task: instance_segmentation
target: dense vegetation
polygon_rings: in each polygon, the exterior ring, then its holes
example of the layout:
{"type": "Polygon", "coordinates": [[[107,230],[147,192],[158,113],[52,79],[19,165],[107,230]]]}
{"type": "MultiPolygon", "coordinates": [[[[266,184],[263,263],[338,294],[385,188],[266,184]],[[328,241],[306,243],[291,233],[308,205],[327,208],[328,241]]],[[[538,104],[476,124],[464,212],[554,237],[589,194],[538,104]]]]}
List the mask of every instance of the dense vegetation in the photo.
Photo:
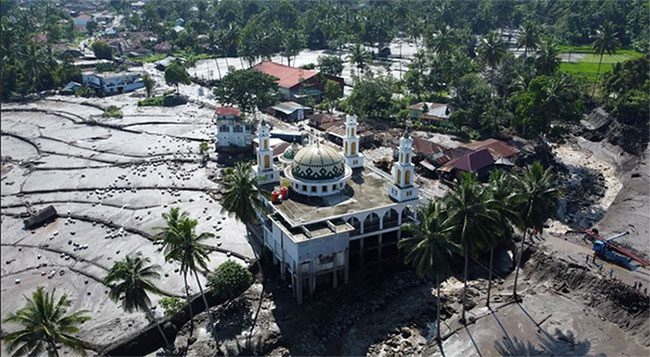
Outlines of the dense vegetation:
{"type": "MultiPolygon", "coordinates": [[[[641,87],[623,96],[616,105],[610,100],[613,89],[605,79],[620,59],[638,58],[638,71],[647,70],[647,58],[639,58],[639,51],[647,54],[650,5],[643,0],[561,1],[364,1],[254,1],[226,0],[214,3],[203,0],[156,0],[147,2],[142,11],[132,11],[129,0],[111,0],[107,6],[125,16],[122,24],[125,31],[154,31],[159,40],[172,44],[172,52],[194,58],[205,56],[240,56],[250,64],[279,53],[290,63],[302,48],[326,49],[331,52],[313,64],[326,73],[341,75],[344,61],[351,62],[359,79],[349,99],[339,102],[330,99],[323,108],[335,106],[366,119],[397,120],[400,126],[409,117],[405,107],[418,101],[449,101],[452,112],[448,125],[432,129],[466,133],[472,137],[491,136],[505,132],[531,137],[548,132],[554,122],[571,123],[591,108],[604,103],[619,116],[629,115],[630,106],[634,107],[636,117],[643,113],[640,108],[647,96],[641,87]],[[419,49],[411,64],[396,78],[373,72],[368,65],[377,59],[373,54],[396,38],[408,39],[419,49]],[[561,64],[558,56],[569,51],[580,52],[580,62],[561,64]],[[523,55],[514,57],[511,48],[522,49],[523,55]],[[183,28],[179,32],[173,27],[180,24],[183,28]],[[515,39],[512,29],[519,31],[515,39]]],[[[2,98],[58,87],[71,80],[80,80],[80,71],[64,58],[57,58],[51,48],[56,43],[75,40],[82,33],[74,29],[71,17],[63,10],[45,3],[33,2],[29,8],[19,8],[15,1],[2,1],[2,98]],[[48,35],[45,44],[36,40],[40,34],[48,35]]],[[[114,54],[101,41],[92,46],[98,57],[111,58],[114,54]]],[[[169,84],[187,83],[186,71],[178,67],[177,76],[167,75],[169,84]]],[[[239,89],[241,83],[216,88],[222,98],[226,97],[226,88],[239,89]]],[[[644,121],[630,119],[632,127],[644,121]]],[[[230,104],[237,101],[234,95],[228,95],[230,104]]]]}

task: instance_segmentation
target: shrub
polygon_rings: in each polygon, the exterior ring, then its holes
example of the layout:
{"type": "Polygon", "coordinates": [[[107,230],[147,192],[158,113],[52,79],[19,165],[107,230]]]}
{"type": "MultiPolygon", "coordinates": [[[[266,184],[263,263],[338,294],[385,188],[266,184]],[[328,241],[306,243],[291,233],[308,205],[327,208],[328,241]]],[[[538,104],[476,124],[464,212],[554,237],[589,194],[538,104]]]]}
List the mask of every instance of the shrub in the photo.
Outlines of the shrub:
{"type": "Polygon", "coordinates": [[[111,117],[118,118],[122,118],[123,116],[121,109],[115,106],[109,106],[104,112],[101,116],[107,118],[111,117]]]}
{"type": "Polygon", "coordinates": [[[138,106],[163,106],[164,98],[163,96],[155,96],[153,97],[147,98],[138,102],[138,106]]]}
{"type": "Polygon", "coordinates": [[[80,96],[86,98],[88,98],[94,95],[96,91],[89,87],[85,87],[85,86],[76,91],[75,94],[76,96],[80,96]]]}
{"type": "Polygon", "coordinates": [[[229,299],[239,295],[253,282],[252,274],[246,268],[232,260],[227,260],[208,275],[208,286],[216,296],[223,298],[229,299]]]}
{"type": "Polygon", "coordinates": [[[165,297],[160,299],[159,303],[164,310],[166,315],[173,315],[180,311],[184,308],[185,304],[180,298],[174,297],[165,297]]]}

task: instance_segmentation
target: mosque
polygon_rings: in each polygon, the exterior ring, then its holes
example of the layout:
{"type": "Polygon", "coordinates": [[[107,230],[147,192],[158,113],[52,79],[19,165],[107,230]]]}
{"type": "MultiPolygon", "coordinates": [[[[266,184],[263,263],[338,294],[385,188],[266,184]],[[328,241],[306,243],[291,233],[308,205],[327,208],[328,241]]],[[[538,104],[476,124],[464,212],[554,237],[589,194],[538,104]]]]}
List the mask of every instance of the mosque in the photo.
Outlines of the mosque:
{"type": "Polygon", "coordinates": [[[303,146],[295,144],[288,147],[275,164],[270,146],[270,126],[262,121],[258,131],[259,142],[255,172],[258,176],[261,188],[274,193],[269,197],[262,198],[269,211],[259,213],[265,245],[271,252],[283,278],[290,278],[296,300],[301,303],[305,293],[313,294],[317,286],[337,286],[339,282],[348,283],[350,271],[399,259],[397,242],[400,238],[400,226],[411,221],[418,203],[419,191],[414,184],[414,166],[412,162],[412,140],[407,131],[400,139],[398,161],[393,164],[391,176],[373,167],[364,165],[364,156],[359,150],[359,140],[356,116],[347,116],[343,148],[336,148],[316,140],[303,146]]]}

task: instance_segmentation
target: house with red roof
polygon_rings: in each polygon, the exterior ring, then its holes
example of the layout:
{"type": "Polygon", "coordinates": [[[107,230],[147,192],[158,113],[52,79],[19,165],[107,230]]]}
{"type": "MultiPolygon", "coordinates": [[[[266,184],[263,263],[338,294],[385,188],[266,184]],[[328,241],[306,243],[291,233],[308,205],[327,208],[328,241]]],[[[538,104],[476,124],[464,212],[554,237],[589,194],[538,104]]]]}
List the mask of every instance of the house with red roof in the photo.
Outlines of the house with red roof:
{"type": "Polygon", "coordinates": [[[217,125],[217,139],[216,146],[217,150],[224,149],[242,149],[252,147],[253,137],[254,131],[252,123],[242,118],[240,110],[234,107],[225,106],[215,108],[214,118],[217,125]]]}
{"type": "Polygon", "coordinates": [[[325,79],[334,80],[343,87],[344,83],[342,78],[328,75],[321,74],[316,70],[312,70],[293,67],[269,61],[263,61],[252,67],[253,69],[269,75],[277,79],[279,90],[285,100],[305,104],[310,97],[317,103],[321,101],[325,83],[325,79]]]}

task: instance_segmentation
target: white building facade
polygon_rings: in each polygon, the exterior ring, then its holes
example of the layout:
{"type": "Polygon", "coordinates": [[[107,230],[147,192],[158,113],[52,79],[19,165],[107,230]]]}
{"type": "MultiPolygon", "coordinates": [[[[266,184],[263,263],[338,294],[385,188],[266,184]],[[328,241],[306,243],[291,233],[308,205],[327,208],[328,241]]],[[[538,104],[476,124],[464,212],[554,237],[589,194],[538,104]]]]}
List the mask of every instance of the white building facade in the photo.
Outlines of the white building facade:
{"type": "MultiPolygon", "coordinates": [[[[260,144],[257,159],[257,174],[260,178],[264,189],[277,192],[278,186],[274,183],[281,180],[288,188],[288,195],[273,202],[271,198],[263,197],[269,213],[259,213],[264,244],[271,253],[280,270],[282,277],[290,280],[296,300],[301,303],[305,293],[313,294],[317,286],[334,286],[348,282],[350,272],[363,267],[379,266],[399,258],[397,243],[401,236],[400,226],[413,220],[419,199],[417,189],[412,185],[405,191],[403,178],[390,177],[377,169],[363,165],[363,157],[358,151],[358,137],[356,133],[356,118],[348,118],[343,149],[316,142],[306,145],[295,152],[295,145],[290,155],[283,156],[281,164],[275,169],[262,142],[266,139],[265,123],[259,128],[260,144]],[[399,187],[403,195],[391,195],[391,187],[399,187]],[[278,181],[270,182],[269,173],[278,174],[278,181]]],[[[410,158],[405,158],[404,162],[395,163],[402,171],[409,166],[410,158]]],[[[404,145],[400,150],[409,151],[408,145],[404,145]]]]}
{"type": "Polygon", "coordinates": [[[251,148],[254,136],[253,131],[253,125],[250,123],[242,119],[240,111],[238,109],[231,107],[219,107],[215,109],[215,121],[217,128],[216,138],[217,140],[216,145],[217,149],[230,148],[228,147],[243,148],[251,148]]]}
{"type": "Polygon", "coordinates": [[[105,94],[112,94],[127,93],[145,87],[140,73],[128,72],[124,72],[122,73],[109,73],[105,74],[89,73],[82,74],[82,84],[100,90],[105,94]]]}

